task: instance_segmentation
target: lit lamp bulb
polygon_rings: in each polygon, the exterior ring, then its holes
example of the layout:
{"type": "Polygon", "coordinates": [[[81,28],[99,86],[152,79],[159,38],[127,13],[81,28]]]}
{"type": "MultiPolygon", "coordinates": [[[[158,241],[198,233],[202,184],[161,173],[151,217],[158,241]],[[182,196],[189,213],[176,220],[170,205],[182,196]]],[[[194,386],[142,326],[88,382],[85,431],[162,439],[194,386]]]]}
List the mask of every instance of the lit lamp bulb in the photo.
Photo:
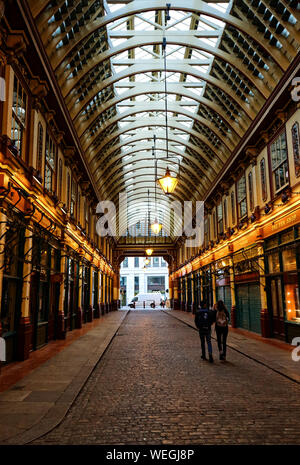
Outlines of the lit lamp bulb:
{"type": "Polygon", "coordinates": [[[147,265],[150,263],[150,259],[149,258],[145,258],[144,262],[146,266],[147,265]]]}
{"type": "Polygon", "coordinates": [[[151,256],[153,252],[153,249],[149,248],[147,249],[146,250],[146,255],[151,256]]]}
{"type": "Polygon", "coordinates": [[[176,187],[178,182],[178,178],[172,177],[170,171],[168,167],[167,167],[165,175],[161,178],[158,179],[158,182],[165,194],[169,194],[173,193],[176,187]]]}
{"type": "Polygon", "coordinates": [[[159,234],[160,231],[162,227],[162,224],[159,223],[156,217],[155,220],[153,224],[151,224],[151,229],[154,234],[159,234]]]}

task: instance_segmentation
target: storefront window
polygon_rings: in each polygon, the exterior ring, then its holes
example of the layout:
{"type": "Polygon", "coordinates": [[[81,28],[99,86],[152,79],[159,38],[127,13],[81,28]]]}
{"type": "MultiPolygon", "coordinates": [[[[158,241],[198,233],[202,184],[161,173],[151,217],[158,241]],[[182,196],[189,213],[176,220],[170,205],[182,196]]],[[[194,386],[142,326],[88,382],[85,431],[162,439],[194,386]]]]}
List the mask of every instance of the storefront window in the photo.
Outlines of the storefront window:
{"type": "Polygon", "coordinates": [[[272,238],[266,240],[266,249],[270,249],[275,247],[278,246],[278,239],[276,236],[272,238]]]}
{"type": "Polygon", "coordinates": [[[283,271],[294,271],[297,269],[296,260],[296,253],[295,249],[287,249],[282,251],[283,271]]]}
{"type": "Polygon", "coordinates": [[[293,280],[291,275],[290,277],[290,281],[294,280],[295,282],[286,283],[284,286],[285,291],[286,313],[286,320],[300,323],[300,311],[299,292],[298,283],[296,274],[293,280]]]}
{"type": "Polygon", "coordinates": [[[269,273],[275,273],[280,272],[280,265],[279,256],[278,252],[277,252],[270,254],[268,257],[269,273]]]}
{"type": "Polygon", "coordinates": [[[269,277],[268,286],[270,290],[270,298],[272,305],[273,323],[275,328],[279,334],[280,325],[280,321],[284,322],[284,320],[295,323],[300,323],[299,281],[299,275],[297,272],[297,254],[299,254],[300,249],[295,240],[295,227],[274,236],[266,240],[265,249],[275,248],[266,254],[268,262],[269,273],[274,275],[269,277]]]}
{"type": "Polygon", "coordinates": [[[280,237],[280,243],[282,244],[293,241],[294,239],[294,230],[292,229],[288,231],[281,234],[280,237]]]}

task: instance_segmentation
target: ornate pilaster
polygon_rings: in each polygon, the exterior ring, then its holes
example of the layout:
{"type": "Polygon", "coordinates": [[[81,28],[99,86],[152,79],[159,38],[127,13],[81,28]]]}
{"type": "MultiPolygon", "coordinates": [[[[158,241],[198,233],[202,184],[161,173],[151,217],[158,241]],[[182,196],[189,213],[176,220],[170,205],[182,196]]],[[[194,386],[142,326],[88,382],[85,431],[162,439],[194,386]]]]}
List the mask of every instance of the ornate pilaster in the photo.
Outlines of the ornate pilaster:
{"type": "Polygon", "coordinates": [[[29,358],[30,349],[32,334],[32,325],[30,317],[30,292],[31,282],[32,260],[32,248],[33,242],[32,235],[32,231],[26,228],[25,233],[24,256],[25,258],[23,268],[23,281],[22,290],[21,311],[21,315],[17,331],[17,360],[25,360],[29,358]]]}

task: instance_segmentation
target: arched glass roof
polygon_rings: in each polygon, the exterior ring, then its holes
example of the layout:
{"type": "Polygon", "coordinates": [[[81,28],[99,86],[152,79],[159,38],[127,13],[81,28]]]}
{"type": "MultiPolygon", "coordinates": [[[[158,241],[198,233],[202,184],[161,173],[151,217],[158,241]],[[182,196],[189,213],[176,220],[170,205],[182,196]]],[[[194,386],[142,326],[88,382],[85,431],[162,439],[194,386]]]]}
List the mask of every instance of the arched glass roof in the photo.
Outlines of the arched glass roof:
{"type": "Polygon", "coordinates": [[[123,0],[29,0],[31,11],[79,137],[91,172],[97,185],[99,198],[117,200],[119,192],[124,191],[128,194],[131,225],[141,224],[147,212],[138,203],[147,201],[147,193],[149,189],[151,208],[163,219],[171,200],[201,200],[215,181],[222,168],[299,50],[300,39],[298,2],[294,0],[251,0],[215,1],[173,0],[169,10],[165,1],[123,0]],[[168,147],[172,162],[168,164],[173,173],[178,173],[180,163],[180,181],[173,197],[167,199],[158,188],[155,205],[155,164],[152,150],[154,134],[156,138],[157,175],[162,177],[167,166],[166,154],[165,79],[167,79],[168,147]],[[166,75],[164,71],[163,37],[166,37],[166,75]]]}

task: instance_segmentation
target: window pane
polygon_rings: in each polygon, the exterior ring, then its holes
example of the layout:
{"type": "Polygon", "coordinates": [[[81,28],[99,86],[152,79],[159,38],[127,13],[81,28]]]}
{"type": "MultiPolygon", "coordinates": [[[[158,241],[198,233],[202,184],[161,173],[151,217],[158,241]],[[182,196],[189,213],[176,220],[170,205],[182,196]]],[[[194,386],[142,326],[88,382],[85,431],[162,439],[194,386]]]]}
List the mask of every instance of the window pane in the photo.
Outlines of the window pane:
{"type": "Polygon", "coordinates": [[[155,267],[159,267],[159,257],[154,257],[153,260],[153,266],[155,267]]]}
{"type": "Polygon", "coordinates": [[[260,166],[261,179],[262,195],[262,199],[264,202],[267,198],[267,194],[266,179],[265,165],[265,161],[264,157],[261,161],[260,166]]]}
{"type": "Polygon", "coordinates": [[[242,216],[246,215],[247,211],[247,207],[246,200],[243,200],[240,204],[240,217],[244,217],[242,216]]]}
{"type": "Polygon", "coordinates": [[[278,253],[273,253],[268,256],[269,273],[273,273],[280,272],[280,268],[279,255],[278,253]]]}
{"type": "Polygon", "coordinates": [[[296,253],[295,249],[287,249],[282,251],[283,269],[285,271],[292,271],[297,269],[296,260],[296,253]]]}
{"type": "Polygon", "coordinates": [[[295,279],[293,283],[291,283],[285,284],[284,288],[285,292],[286,312],[286,316],[287,320],[292,321],[296,323],[300,323],[300,313],[299,292],[297,278],[295,275],[295,279]]]}
{"type": "Polygon", "coordinates": [[[300,175],[300,149],[299,144],[300,146],[299,131],[299,125],[297,121],[293,126],[292,129],[292,137],[293,151],[294,159],[295,173],[297,177],[300,175]]]}

